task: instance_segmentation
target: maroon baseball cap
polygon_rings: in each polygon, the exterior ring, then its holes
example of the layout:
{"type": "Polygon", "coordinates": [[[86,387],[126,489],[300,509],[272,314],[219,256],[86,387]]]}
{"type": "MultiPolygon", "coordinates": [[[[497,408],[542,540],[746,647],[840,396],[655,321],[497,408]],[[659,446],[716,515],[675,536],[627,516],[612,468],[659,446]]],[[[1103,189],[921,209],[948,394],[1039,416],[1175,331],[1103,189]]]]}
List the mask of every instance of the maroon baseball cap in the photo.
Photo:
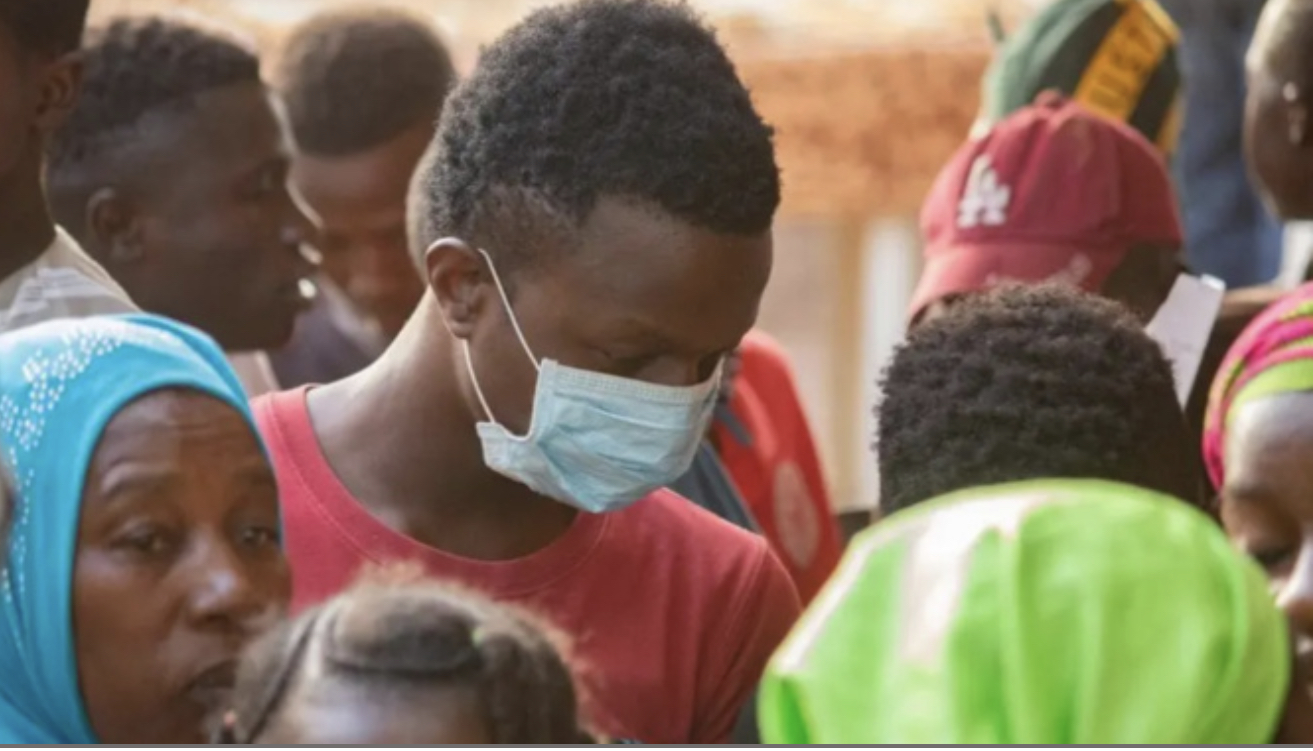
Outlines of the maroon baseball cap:
{"type": "Polygon", "coordinates": [[[980,290],[1001,282],[1064,282],[1096,293],[1133,246],[1152,246],[1173,252],[1181,246],[1183,234],[1168,168],[1158,150],[1132,127],[1095,114],[1051,91],[1040,96],[1033,106],[1018,111],[960,148],[938,177],[922,209],[925,267],[912,301],[912,317],[947,296],[980,290]]]}

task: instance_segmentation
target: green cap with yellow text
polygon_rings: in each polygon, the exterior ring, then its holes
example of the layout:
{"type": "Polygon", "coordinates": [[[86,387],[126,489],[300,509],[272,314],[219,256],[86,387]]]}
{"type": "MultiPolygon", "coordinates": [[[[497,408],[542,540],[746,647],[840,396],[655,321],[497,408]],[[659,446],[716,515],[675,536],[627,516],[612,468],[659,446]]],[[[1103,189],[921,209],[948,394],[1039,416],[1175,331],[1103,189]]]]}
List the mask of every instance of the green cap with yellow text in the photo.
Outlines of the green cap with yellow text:
{"type": "Polygon", "coordinates": [[[1130,124],[1168,155],[1174,151],[1181,127],[1182,79],[1178,64],[1179,30],[1155,0],[1054,0],[1001,44],[983,82],[983,100],[980,125],[988,126],[1031,104],[1045,90],[1056,90],[1096,113],[1130,124]]]}

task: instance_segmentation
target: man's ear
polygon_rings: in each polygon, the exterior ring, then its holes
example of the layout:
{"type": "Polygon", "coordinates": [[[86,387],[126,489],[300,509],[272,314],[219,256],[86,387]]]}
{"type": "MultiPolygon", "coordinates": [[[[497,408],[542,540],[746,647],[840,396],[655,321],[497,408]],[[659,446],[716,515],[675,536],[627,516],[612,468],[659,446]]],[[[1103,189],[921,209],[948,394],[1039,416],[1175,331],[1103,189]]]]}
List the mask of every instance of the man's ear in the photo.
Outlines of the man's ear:
{"type": "Polygon", "coordinates": [[[37,127],[44,132],[54,131],[65,121],[75,107],[81,88],[84,70],[84,62],[79,52],[66,54],[46,64],[40,88],[36,114],[37,127]]]}
{"type": "Polygon", "coordinates": [[[120,267],[138,262],[145,257],[144,229],[139,213],[126,195],[116,188],[108,187],[96,190],[88,200],[85,219],[87,230],[88,251],[110,267],[120,267]]]}
{"type": "Polygon", "coordinates": [[[429,287],[435,296],[446,326],[454,337],[465,339],[471,336],[476,318],[485,297],[487,274],[485,262],[480,253],[465,242],[454,238],[443,238],[430,245],[424,256],[424,266],[429,287]]]}

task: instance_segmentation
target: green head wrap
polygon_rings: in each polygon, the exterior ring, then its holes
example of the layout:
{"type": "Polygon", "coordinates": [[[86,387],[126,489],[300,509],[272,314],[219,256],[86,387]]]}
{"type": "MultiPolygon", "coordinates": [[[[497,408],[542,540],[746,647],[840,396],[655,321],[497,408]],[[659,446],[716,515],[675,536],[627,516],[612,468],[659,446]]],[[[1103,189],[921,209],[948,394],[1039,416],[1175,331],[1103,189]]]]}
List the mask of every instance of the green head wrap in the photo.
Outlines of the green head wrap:
{"type": "Polygon", "coordinates": [[[759,710],[764,742],[778,744],[1259,744],[1271,742],[1286,698],[1292,660],[1286,624],[1260,571],[1236,551],[1210,520],[1185,504],[1130,487],[1093,481],[1039,481],[962,493],[899,513],[856,540],[840,569],[772,660],[762,687],[759,710]]]}

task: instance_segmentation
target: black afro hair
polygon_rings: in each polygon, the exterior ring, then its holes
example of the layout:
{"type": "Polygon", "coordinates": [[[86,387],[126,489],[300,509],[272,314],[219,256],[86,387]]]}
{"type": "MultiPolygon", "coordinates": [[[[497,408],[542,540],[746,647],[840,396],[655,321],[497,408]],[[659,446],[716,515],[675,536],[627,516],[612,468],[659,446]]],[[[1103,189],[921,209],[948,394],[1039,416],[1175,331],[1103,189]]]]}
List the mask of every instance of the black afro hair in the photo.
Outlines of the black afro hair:
{"type": "Polygon", "coordinates": [[[487,248],[506,271],[542,252],[543,232],[565,233],[580,226],[603,196],[644,202],[693,226],[723,234],[750,235],[768,231],[781,195],[770,129],[755,110],[748,93],[714,34],[685,5],[655,0],[584,0],[535,12],[486,49],[475,72],[455,90],[442,115],[435,149],[417,183],[422,195],[414,203],[428,234],[457,236],[487,248]]]}
{"type": "Polygon", "coordinates": [[[231,84],[260,81],[259,61],[254,51],[237,39],[175,20],[153,16],[145,17],[121,17],[89,32],[83,55],[86,61],[83,89],[72,114],[54,136],[49,147],[49,169],[55,173],[66,166],[76,164],[98,153],[113,151],[119,137],[132,134],[134,127],[146,114],[167,107],[185,107],[199,94],[231,84]]]}
{"type": "Polygon", "coordinates": [[[1198,502],[1197,465],[1175,392],[1172,371],[1158,344],[1146,334],[1138,320],[1118,304],[1062,286],[1007,286],[961,299],[943,314],[916,327],[894,357],[883,378],[877,442],[882,512],[889,513],[958,490],[1029,479],[1084,478],[1126,482],[1198,502]]]}

